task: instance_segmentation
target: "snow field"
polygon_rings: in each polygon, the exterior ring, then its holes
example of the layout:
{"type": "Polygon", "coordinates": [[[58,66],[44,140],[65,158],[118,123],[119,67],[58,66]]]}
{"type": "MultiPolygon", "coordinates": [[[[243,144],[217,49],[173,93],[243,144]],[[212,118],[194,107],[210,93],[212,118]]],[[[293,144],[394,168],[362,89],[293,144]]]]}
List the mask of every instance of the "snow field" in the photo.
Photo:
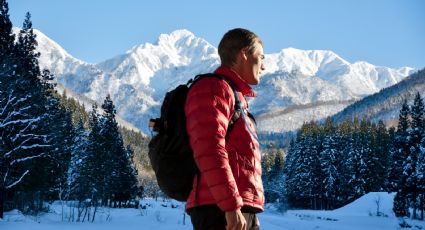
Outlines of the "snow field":
{"type": "MultiPolygon", "coordinates": [[[[119,209],[102,208],[97,214],[95,222],[91,223],[86,221],[84,223],[78,222],[61,221],[62,207],[58,201],[50,206],[50,211],[37,217],[29,216],[25,216],[16,210],[5,213],[5,218],[0,221],[0,230],[7,230],[125,230],[139,230],[143,229],[162,230],[168,229],[177,230],[192,229],[190,218],[184,212],[184,203],[173,201],[166,201],[159,199],[156,201],[152,199],[145,199],[140,202],[144,209],[125,208],[119,209]],[[185,226],[183,223],[183,217],[185,217],[185,226]]],[[[339,209],[330,211],[304,210],[290,210],[284,213],[278,212],[274,205],[268,204],[265,212],[258,215],[260,219],[261,229],[266,230],[315,230],[319,229],[328,230],[400,230],[399,221],[394,215],[392,211],[392,206],[395,193],[378,193],[370,193],[365,195],[353,202],[339,209]],[[378,210],[377,202],[380,205],[378,210]]],[[[412,220],[406,220],[413,227],[409,229],[425,229],[425,222],[412,220]]],[[[69,206],[64,212],[65,216],[69,214],[69,206]]]]}

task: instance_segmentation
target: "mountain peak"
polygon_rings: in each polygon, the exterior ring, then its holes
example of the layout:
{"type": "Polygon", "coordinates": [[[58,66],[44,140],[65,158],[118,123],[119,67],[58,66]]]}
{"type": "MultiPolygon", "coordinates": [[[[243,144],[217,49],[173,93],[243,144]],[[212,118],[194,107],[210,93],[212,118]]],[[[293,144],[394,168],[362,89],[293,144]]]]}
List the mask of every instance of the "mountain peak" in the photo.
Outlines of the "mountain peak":
{"type": "Polygon", "coordinates": [[[182,30],[176,30],[172,32],[169,34],[161,34],[158,39],[157,43],[159,46],[168,45],[175,46],[179,44],[186,44],[190,42],[192,40],[196,38],[194,34],[191,32],[185,29],[180,29],[182,30]]]}
{"type": "Polygon", "coordinates": [[[168,35],[168,36],[178,38],[191,37],[195,37],[195,35],[190,31],[186,29],[179,29],[174,31],[169,34],[168,35]]]}
{"type": "Polygon", "coordinates": [[[284,70],[288,72],[296,71],[308,76],[321,76],[326,75],[330,72],[328,71],[332,71],[336,68],[340,69],[350,65],[351,64],[331,51],[325,50],[303,50],[291,47],[283,49],[278,53],[269,55],[266,55],[270,57],[266,62],[266,66],[269,68],[266,68],[267,73],[272,73],[278,70],[284,70]]]}
{"type": "MultiPolygon", "coordinates": [[[[37,50],[42,54],[49,53],[49,55],[54,56],[57,58],[71,58],[75,59],[57,43],[46,35],[40,31],[34,28],[33,27],[33,31],[37,38],[38,46],[37,45],[37,50]],[[51,54],[53,51],[56,55],[51,54]]],[[[20,33],[21,28],[17,27],[13,27],[13,33],[17,35],[20,33]]]]}
{"type": "Polygon", "coordinates": [[[316,59],[317,61],[321,61],[324,59],[329,59],[329,58],[333,59],[337,59],[343,62],[348,65],[350,63],[342,58],[338,55],[332,51],[328,50],[304,50],[298,49],[291,47],[287,47],[289,48],[282,49],[280,53],[283,55],[296,56],[305,56],[310,58],[308,59],[316,59]]]}

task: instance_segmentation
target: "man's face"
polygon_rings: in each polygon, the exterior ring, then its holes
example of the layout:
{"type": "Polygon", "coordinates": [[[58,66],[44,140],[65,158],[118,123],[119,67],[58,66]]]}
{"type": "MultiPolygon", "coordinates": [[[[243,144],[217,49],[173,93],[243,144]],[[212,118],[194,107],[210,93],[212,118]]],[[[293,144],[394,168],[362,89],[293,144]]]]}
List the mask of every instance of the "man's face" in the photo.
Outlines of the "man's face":
{"type": "Polygon", "coordinates": [[[253,51],[252,55],[248,50],[244,51],[246,52],[246,58],[244,68],[244,74],[242,74],[242,76],[246,82],[247,83],[251,85],[255,85],[259,84],[260,80],[260,76],[262,71],[265,70],[264,61],[264,55],[263,48],[261,44],[257,42],[255,45],[254,53],[253,51]]]}

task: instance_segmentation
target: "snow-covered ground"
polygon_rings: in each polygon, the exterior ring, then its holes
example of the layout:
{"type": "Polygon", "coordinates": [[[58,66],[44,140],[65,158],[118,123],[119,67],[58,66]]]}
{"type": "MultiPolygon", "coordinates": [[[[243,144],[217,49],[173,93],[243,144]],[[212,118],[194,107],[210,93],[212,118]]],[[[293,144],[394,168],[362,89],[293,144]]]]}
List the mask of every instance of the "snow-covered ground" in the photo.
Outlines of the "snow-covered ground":
{"type": "MultiPolygon", "coordinates": [[[[28,216],[24,216],[15,210],[10,212],[5,213],[5,218],[0,221],[0,230],[96,230],[100,229],[105,230],[135,230],[148,229],[161,230],[170,229],[175,230],[192,229],[190,222],[190,218],[184,214],[184,204],[173,201],[165,201],[143,200],[141,204],[146,206],[146,209],[103,209],[98,212],[94,223],[78,223],[65,221],[61,221],[62,207],[58,202],[51,206],[51,211],[38,217],[28,216]],[[185,216],[185,226],[183,222],[185,216]]],[[[349,204],[337,210],[329,211],[297,210],[290,210],[283,214],[279,212],[270,205],[265,212],[259,215],[262,230],[275,230],[279,229],[288,230],[311,230],[315,229],[334,230],[375,230],[379,229],[388,230],[401,229],[398,225],[398,220],[394,215],[392,211],[392,205],[394,194],[382,193],[370,193],[349,204]],[[379,211],[377,208],[377,201],[379,201],[379,211]]],[[[411,229],[425,229],[425,222],[421,221],[417,221],[407,220],[412,227],[411,229]]],[[[69,214],[69,207],[64,213],[69,214]]]]}

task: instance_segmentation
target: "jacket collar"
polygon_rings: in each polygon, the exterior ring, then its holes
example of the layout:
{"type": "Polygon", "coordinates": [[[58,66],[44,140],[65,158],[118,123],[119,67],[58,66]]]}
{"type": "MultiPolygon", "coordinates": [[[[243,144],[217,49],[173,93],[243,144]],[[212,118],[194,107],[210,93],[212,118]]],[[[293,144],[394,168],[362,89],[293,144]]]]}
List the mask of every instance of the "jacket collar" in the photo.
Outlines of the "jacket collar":
{"type": "Polygon", "coordinates": [[[223,75],[227,77],[235,86],[237,90],[241,92],[243,96],[252,97],[256,97],[256,93],[252,89],[241,77],[241,76],[230,68],[226,66],[222,65],[214,71],[214,73],[223,75]]]}

